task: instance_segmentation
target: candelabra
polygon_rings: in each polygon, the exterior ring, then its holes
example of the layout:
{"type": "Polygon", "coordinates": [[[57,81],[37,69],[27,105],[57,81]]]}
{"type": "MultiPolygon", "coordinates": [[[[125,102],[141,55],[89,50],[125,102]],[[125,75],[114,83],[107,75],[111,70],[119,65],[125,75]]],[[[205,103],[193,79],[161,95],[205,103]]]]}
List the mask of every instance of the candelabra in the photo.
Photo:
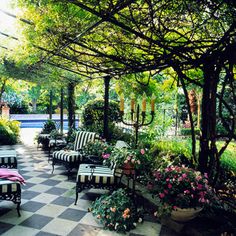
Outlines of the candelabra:
{"type": "Polygon", "coordinates": [[[130,113],[131,117],[131,121],[125,121],[124,118],[124,98],[123,93],[120,97],[120,114],[122,123],[123,123],[128,126],[132,126],[134,128],[135,132],[135,146],[137,149],[138,139],[138,135],[139,129],[143,126],[147,126],[151,124],[153,122],[155,114],[154,110],[155,108],[155,97],[156,96],[152,95],[151,100],[151,110],[150,115],[151,113],[151,117],[150,121],[146,122],[145,123],[146,115],[146,96],[144,92],[142,100],[142,111],[140,115],[140,107],[138,103],[135,110],[135,103],[134,96],[135,95],[131,94],[131,109],[130,113]]]}

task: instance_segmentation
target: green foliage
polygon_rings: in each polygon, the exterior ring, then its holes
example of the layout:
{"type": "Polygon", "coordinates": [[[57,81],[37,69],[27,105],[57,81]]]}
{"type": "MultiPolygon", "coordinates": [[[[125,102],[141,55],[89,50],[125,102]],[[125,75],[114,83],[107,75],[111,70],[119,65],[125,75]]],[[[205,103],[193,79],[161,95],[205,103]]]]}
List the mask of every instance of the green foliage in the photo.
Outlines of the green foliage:
{"type": "Polygon", "coordinates": [[[85,157],[88,156],[94,156],[94,160],[96,162],[103,162],[105,155],[109,155],[110,152],[111,154],[112,147],[109,145],[103,140],[95,140],[94,142],[90,142],[86,144],[83,148],[83,152],[85,155],[85,157]]]}
{"type": "Polygon", "coordinates": [[[225,169],[229,171],[232,171],[236,176],[236,144],[234,143],[232,143],[225,151],[222,155],[220,160],[221,164],[221,166],[225,169]]]}
{"type": "MultiPolygon", "coordinates": [[[[104,101],[102,100],[96,100],[88,103],[87,103],[85,107],[82,115],[83,117],[83,125],[86,127],[94,125],[100,126],[103,125],[104,109],[104,101]]],[[[115,122],[119,121],[119,108],[118,103],[114,102],[111,101],[109,104],[108,118],[110,122],[115,122]]]]}
{"type": "Polygon", "coordinates": [[[190,139],[184,140],[173,139],[171,140],[158,140],[154,145],[151,150],[151,152],[154,157],[159,155],[161,153],[169,154],[175,156],[184,156],[189,159],[191,158],[191,141],[190,139]]]}
{"type": "Polygon", "coordinates": [[[17,121],[13,121],[4,119],[0,119],[0,145],[11,145],[16,144],[19,140],[20,127],[20,123],[17,121]]]}
{"type": "Polygon", "coordinates": [[[55,121],[49,119],[44,123],[41,133],[44,134],[49,134],[54,130],[56,129],[56,125],[55,121]]]}
{"type": "Polygon", "coordinates": [[[103,195],[94,202],[91,210],[93,215],[103,224],[105,229],[122,233],[128,232],[136,227],[137,222],[142,222],[142,219],[140,215],[137,211],[135,207],[133,202],[124,189],[119,189],[115,191],[110,195],[103,195]]]}
{"type": "MultiPolygon", "coordinates": [[[[83,125],[86,130],[96,132],[102,135],[103,131],[103,127],[104,107],[104,101],[102,100],[96,100],[88,103],[86,105],[82,114],[82,121],[83,125]]],[[[117,102],[110,101],[109,106],[108,114],[109,126],[111,129],[108,130],[112,136],[112,128],[116,129],[114,127],[114,123],[119,121],[119,107],[117,102]]]]}
{"type": "MultiPolygon", "coordinates": [[[[180,132],[182,136],[183,135],[186,136],[190,136],[191,134],[191,129],[189,128],[182,128],[180,132]]],[[[194,132],[195,130],[195,135],[200,135],[200,129],[196,128],[195,128],[194,132]]]]}

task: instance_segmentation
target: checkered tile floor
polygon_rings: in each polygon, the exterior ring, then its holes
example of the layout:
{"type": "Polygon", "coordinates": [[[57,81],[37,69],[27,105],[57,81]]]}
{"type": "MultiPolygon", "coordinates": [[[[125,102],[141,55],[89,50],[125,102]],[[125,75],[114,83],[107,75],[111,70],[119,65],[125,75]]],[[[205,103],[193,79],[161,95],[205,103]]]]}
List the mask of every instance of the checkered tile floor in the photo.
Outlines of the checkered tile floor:
{"type": "MultiPolygon", "coordinates": [[[[51,165],[47,162],[48,155],[43,151],[32,146],[17,145],[13,146],[0,146],[1,149],[15,149],[17,153],[19,171],[26,180],[26,185],[22,187],[21,217],[18,217],[15,204],[9,201],[0,201],[0,235],[7,236],[31,236],[35,235],[40,236],[66,235],[71,236],[112,236],[119,235],[114,232],[103,230],[102,225],[98,224],[92,215],[86,210],[91,206],[91,202],[95,200],[100,194],[104,193],[103,190],[91,190],[80,193],[78,202],[76,206],[74,205],[75,195],[75,178],[68,179],[64,167],[58,165],[52,175],[51,172],[51,165]]],[[[166,229],[161,228],[160,224],[152,220],[146,220],[141,224],[137,228],[125,235],[136,236],[144,236],[173,235],[167,233],[166,229]]]]}

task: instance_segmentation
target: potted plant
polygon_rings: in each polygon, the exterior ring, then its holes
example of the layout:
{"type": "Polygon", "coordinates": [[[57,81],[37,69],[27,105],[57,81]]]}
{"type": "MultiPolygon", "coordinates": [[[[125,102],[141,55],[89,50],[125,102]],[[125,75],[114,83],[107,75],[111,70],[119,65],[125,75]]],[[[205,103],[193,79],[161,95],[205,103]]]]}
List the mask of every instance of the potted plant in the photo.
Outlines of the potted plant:
{"type": "Polygon", "coordinates": [[[155,178],[153,182],[150,182],[148,186],[150,190],[158,200],[158,208],[155,215],[161,218],[169,216],[175,220],[184,222],[193,219],[202,209],[205,204],[209,204],[212,193],[211,189],[208,183],[207,174],[203,175],[199,172],[187,167],[183,166],[170,166],[163,169],[157,170],[153,174],[154,178],[155,178]]]}
{"type": "Polygon", "coordinates": [[[115,191],[110,195],[103,195],[95,201],[92,205],[92,209],[90,209],[92,213],[104,226],[104,228],[113,231],[124,233],[131,230],[135,228],[138,222],[142,222],[142,218],[140,213],[136,209],[133,202],[124,189],[119,189],[115,191]]]}
{"type": "Polygon", "coordinates": [[[117,168],[119,168],[123,169],[123,172],[128,175],[130,174],[134,174],[135,170],[137,170],[146,162],[145,151],[144,149],[138,149],[118,148],[113,148],[109,156],[105,157],[107,158],[104,157],[105,161],[104,160],[105,164],[110,165],[114,163],[115,163],[117,168]]]}
{"type": "Polygon", "coordinates": [[[112,146],[111,146],[101,139],[99,139],[92,142],[87,143],[83,149],[84,154],[85,156],[86,162],[90,162],[102,164],[104,159],[105,158],[107,157],[108,158],[112,150],[112,146]]]}

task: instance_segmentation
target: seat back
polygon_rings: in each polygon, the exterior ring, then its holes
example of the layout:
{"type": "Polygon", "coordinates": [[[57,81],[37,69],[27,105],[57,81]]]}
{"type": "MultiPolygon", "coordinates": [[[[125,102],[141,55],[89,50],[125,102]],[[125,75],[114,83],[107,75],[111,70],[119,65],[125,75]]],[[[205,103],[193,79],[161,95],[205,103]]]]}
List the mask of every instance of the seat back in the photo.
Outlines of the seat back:
{"type": "Polygon", "coordinates": [[[88,142],[91,142],[96,141],[94,140],[99,137],[98,136],[96,133],[92,132],[82,131],[78,131],[76,134],[76,136],[74,144],[74,151],[78,151],[82,149],[88,142]]]}

